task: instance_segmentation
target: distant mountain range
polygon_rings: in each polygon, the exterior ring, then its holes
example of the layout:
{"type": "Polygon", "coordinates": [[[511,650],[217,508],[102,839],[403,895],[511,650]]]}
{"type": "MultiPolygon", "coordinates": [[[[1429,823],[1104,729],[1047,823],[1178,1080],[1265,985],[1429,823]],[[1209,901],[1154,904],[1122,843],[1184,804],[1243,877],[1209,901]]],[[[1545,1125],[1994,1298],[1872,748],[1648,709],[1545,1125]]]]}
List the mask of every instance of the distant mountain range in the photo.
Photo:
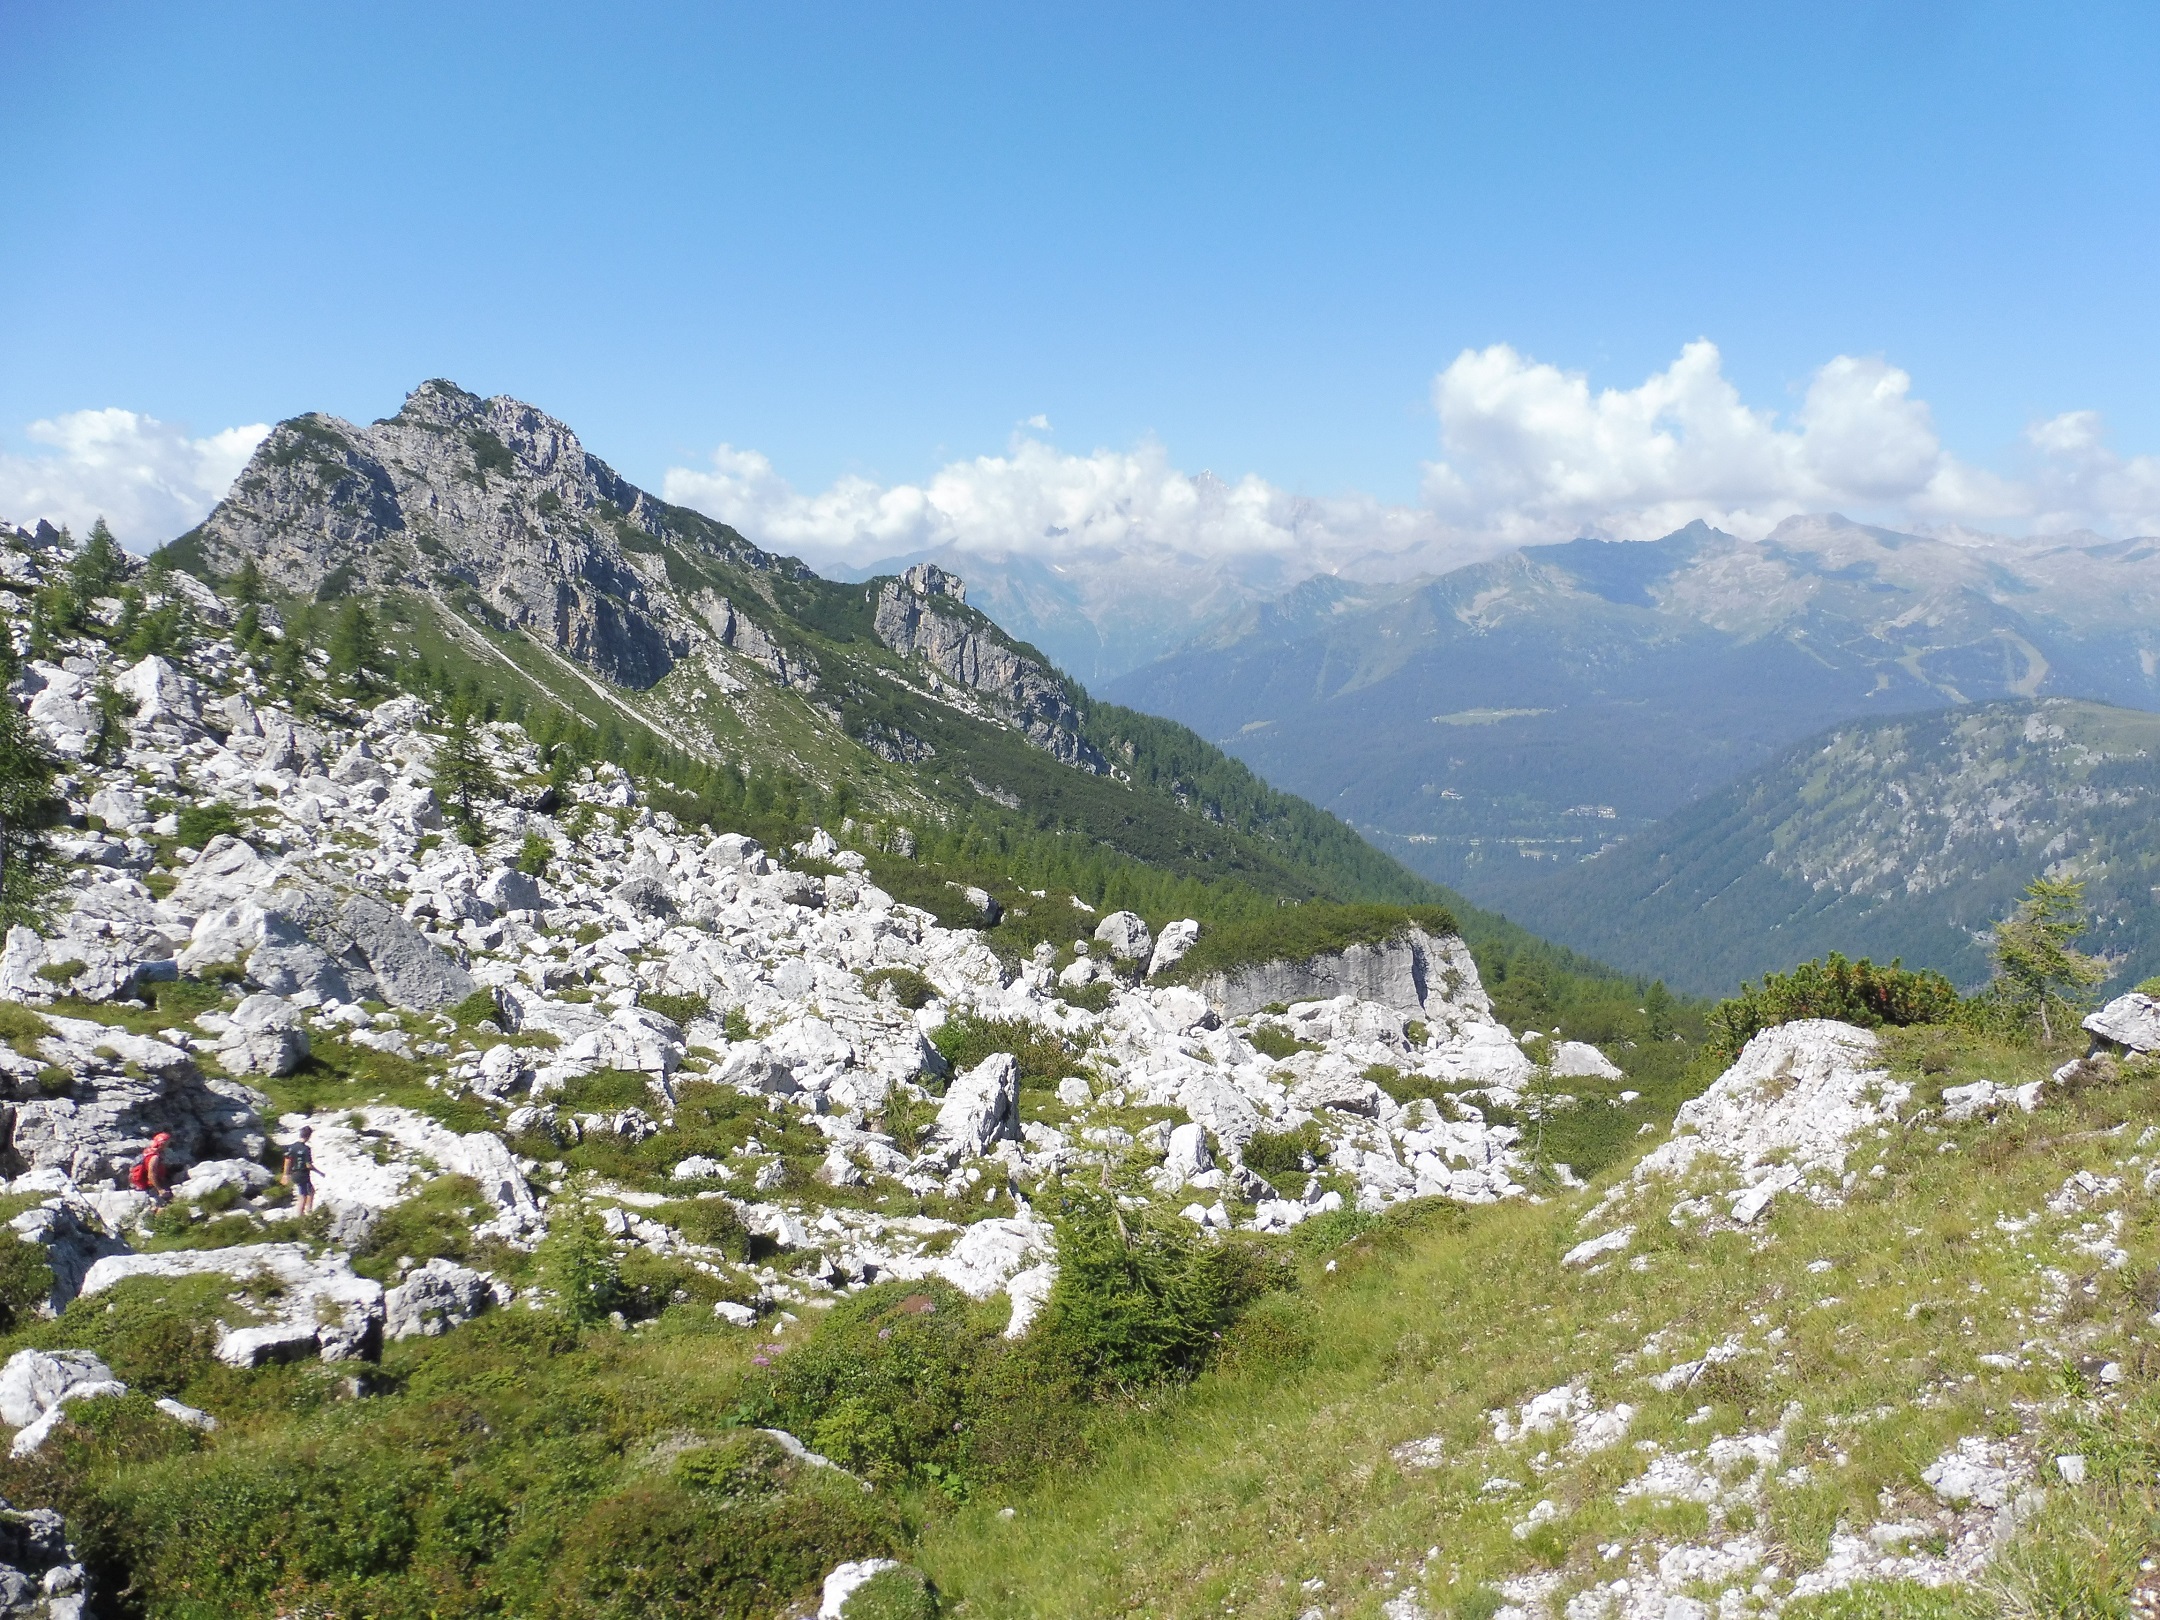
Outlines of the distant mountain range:
{"type": "Polygon", "coordinates": [[[1794,743],[1839,722],[1995,700],[2071,695],[2134,708],[2160,708],[2160,540],[2021,542],[1904,535],[1831,516],[1792,519],[1758,542],[1695,524],[1652,543],[1575,542],[1524,549],[1413,585],[1374,587],[1321,577],[1239,610],[1198,644],[1107,684],[1116,701],[1181,720],[1251,764],[1271,782],[1334,810],[1415,868],[1488,904],[1513,905],[1527,876],[1592,857],[1769,762],[1794,743]]]}
{"type": "Polygon", "coordinates": [[[2046,700],[1988,704],[1839,727],[1688,806],[1646,833],[1579,865],[1526,871],[1502,897],[1514,919],[1582,951],[1604,954],[1694,993],[1728,993],[1740,981],[1832,950],[1938,969],[1968,988],[1989,977],[1986,934],[2036,875],[2083,878],[2095,923],[2081,945],[2116,962],[2118,989],[2160,971],[2160,715],[2087,702],[2046,700]]]}

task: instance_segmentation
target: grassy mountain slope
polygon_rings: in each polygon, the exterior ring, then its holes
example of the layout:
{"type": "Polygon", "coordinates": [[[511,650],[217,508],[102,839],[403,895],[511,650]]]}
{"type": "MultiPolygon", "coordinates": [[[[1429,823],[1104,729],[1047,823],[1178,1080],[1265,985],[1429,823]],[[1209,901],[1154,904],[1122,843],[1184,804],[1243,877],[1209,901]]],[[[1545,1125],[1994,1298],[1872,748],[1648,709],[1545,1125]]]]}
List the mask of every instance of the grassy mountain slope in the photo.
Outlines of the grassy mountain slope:
{"type": "Polygon", "coordinates": [[[2116,962],[2118,987],[2160,972],[2160,842],[2152,833],[2160,805],[2160,716],[2087,702],[1995,703],[1837,729],[1684,809],[1647,833],[1584,864],[1498,889],[1512,915],[1587,952],[1637,963],[1696,993],[1722,994],[1740,980],[1833,950],[1937,969],[1967,988],[1987,978],[1986,933],[2036,875],[2081,877],[2096,921],[2082,945],[2116,962]]]}
{"type": "MultiPolygon", "coordinates": [[[[1857,1190],[1840,1209],[1782,1202],[1760,1231],[1690,1235],[1660,1220],[1642,1229],[1640,1266],[1563,1267],[1593,1192],[1533,1206],[1426,1212],[1304,1261],[1298,1293],[1232,1335],[1221,1365],[1176,1399],[1122,1414],[1097,1437],[1097,1466],[1023,1490],[991,1492],[929,1530],[922,1562],[976,1616],[1493,1616],[1505,1582],[1533,1583],[1554,1616],[1583,1588],[1658,1567],[1658,1551],[1686,1541],[1759,1549],[1687,1589],[1705,1612],[1759,1613],[1770,1596],[1795,1620],[1950,1620],[1950,1616],[2123,1614],[2156,1521],[2160,1421],[2138,1278],[2155,1258],[2151,1199],[2136,1199],[2124,1262],[2098,1266],[2076,1176],[2119,1190],[2135,1127],[2160,1101],[2150,1075],[2001,1124],[1918,1128],[1869,1145],[1857,1190]],[[1981,1585],[1936,1591],[1880,1575],[1837,1595],[1790,1600],[1792,1577],[1822,1564],[1841,1531],[1873,1553],[1944,1551],[1946,1513],[1920,1475],[1960,1438],[2021,1434],[2027,1464],[2065,1454],[2087,1461],[2081,1488],[2044,1467],[2041,1505],[1981,1585]],[[1582,1454],[1559,1432],[1502,1444],[1492,1418],[1573,1380],[1599,1408],[1633,1407],[1625,1444],[1582,1454]],[[1659,1454],[1700,1459],[1711,1442],[1777,1434],[1768,1467],[1735,1445],[1716,1487],[1661,1496],[1624,1489],[1659,1454]],[[1738,1353],[1665,1389],[1652,1376],[1723,1343],[1738,1353]],[[1908,1525],[1904,1540],[1868,1540],[1875,1524],[1908,1525]],[[2125,1382],[2104,1385],[2097,1370],[2112,1360],[2125,1382]]],[[[1894,1040],[1891,1071],[1926,1092],[1976,1077],[2039,1078],[2050,1056],[1911,1032],[1894,1040]]]]}
{"type": "MultiPolygon", "coordinates": [[[[1916,1120],[1861,1143],[1841,1206],[1784,1198],[1747,1231],[1646,1220],[1627,1263],[1566,1267],[1592,1208],[1628,1174],[1622,1161],[1587,1190],[1478,1210],[1421,1202],[1381,1219],[1345,1214],[1232,1250],[1256,1289],[1189,1379],[1093,1377],[1085,1355],[1150,1326],[1136,1304],[1009,1345],[994,1318],[941,1285],[887,1284],[767,1338],[714,1332],[702,1308],[667,1310],[632,1331],[523,1309],[387,1348],[364,1401],[306,1363],[236,1374],[206,1354],[228,1283],[157,1295],[135,1286],[7,1332],[0,1347],[89,1345],[138,1390],[91,1404],[37,1457],[0,1461],[0,1494],[63,1506],[94,1570],[143,1574],[158,1616],[336,1611],[389,1617],[709,1615],[716,1590],[779,1613],[839,1556],[896,1555],[919,1562],[942,1596],[901,1616],[1374,1616],[1485,1620],[1535,1591],[1541,1614],[1685,1548],[1703,1572],[1687,1596],[1800,1620],[1978,1620],[1984,1614],[2120,1615],[2159,1522],[2160,1412],[2144,1297],[2160,1253],[2152,1197],[2135,1192],[2160,1083],[2124,1072],[1996,1123],[1916,1120]],[[1791,1602],[1793,1576],[1821,1567],[1843,1536],[1874,1552],[1944,1553],[1951,1520],[1922,1473],[1965,1439],[2005,1443],[2045,1492],[1980,1585],[1934,1591],[1864,1572],[1854,1590],[1791,1602]],[[1501,1440],[1493,1418],[1570,1383],[1601,1414],[1628,1408],[1622,1442],[1577,1450],[1565,1431],[1501,1440]],[[779,1421],[875,1473],[875,1492],[791,1467],[747,1431],[779,1421]],[[153,1391],[216,1409],[222,1425],[203,1437],[151,1409],[153,1391]],[[2081,1484],[2044,1469],[2058,1455],[2085,1459],[2081,1484]]],[[[2036,1080],[2067,1055],[1922,1028],[1890,1036],[1889,1071],[1932,1108],[1946,1085],[2036,1080]]],[[[1100,1219],[1071,1204],[1060,1244],[1149,1243],[1100,1219]]],[[[1170,1314],[1206,1310],[1175,1277],[1170,1314]]]]}

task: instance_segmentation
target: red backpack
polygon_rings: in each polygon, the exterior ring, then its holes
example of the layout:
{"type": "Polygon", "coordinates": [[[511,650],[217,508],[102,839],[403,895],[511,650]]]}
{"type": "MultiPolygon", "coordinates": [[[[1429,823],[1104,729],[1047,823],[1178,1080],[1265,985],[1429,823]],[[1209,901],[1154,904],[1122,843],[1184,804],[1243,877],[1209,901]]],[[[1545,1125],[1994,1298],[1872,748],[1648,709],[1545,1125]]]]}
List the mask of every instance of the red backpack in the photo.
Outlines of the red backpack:
{"type": "Polygon", "coordinates": [[[150,1190],[150,1177],[146,1161],[138,1160],[130,1166],[128,1174],[129,1187],[134,1190],[145,1191],[150,1190]]]}

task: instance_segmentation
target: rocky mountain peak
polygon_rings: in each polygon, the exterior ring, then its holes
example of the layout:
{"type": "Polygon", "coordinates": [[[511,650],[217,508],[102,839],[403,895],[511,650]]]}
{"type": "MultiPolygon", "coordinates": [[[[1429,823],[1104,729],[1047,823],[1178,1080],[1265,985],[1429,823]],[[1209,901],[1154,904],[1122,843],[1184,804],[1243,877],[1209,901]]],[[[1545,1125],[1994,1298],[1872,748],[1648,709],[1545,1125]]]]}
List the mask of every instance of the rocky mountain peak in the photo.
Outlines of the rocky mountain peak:
{"type": "MultiPolygon", "coordinates": [[[[395,422],[418,426],[454,427],[471,425],[483,417],[491,401],[474,394],[448,379],[434,378],[423,382],[409,392],[395,417],[384,419],[384,423],[395,422]]],[[[503,404],[528,409],[506,396],[495,396],[503,404]]]]}
{"type": "Polygon", "coordinates": [[[900,575],[900,583],[918,595],[925,597],[944,597],[964,605],[967,599],[965,582],[958,576],[950,573],[934,564],[925,562],[911,567],[900,575]]]}

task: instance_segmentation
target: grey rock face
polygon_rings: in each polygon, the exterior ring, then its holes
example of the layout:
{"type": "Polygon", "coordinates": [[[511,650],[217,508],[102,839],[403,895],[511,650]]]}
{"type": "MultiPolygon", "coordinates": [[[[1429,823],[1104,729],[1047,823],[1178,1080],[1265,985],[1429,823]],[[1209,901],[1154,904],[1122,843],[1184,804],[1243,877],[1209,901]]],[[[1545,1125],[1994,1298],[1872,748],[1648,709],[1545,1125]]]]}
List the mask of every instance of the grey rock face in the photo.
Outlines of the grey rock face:
{"type": "Polygon", "coordinates": [[[309,1037],[301,1024],[299,1008],[275,994],[258,993],[245,998],[231,1015],[231,1027],[217,1049],[227,1070],[236,1074],[258,1074],[274,1077],[290,1074],[311,1052],[309,1037]]]}
{"type": "Polygon", "coordinates": [[[1147,976],[1151,977],[1174,965],[1188,954],[1199,937],[1200,926],[1196,920],[1186,919],[1168,924],[1156,942],[1147,967],[1147,976]]]}
{"type": "Polygon", "coordinates": [[[1122,961],[1135,961],[1148,958],[1153,946],[1152,935],[1145,921],[1132,911],[1117,911],[1105,916],[1094,931],[1095,940],[1107,946],[1112,956],[1122,961]]]}
{"type": "Polygon", "coordinates": [[[17,1429],[31,1424],[63,1400],[69,1392],[83,1385],[114,1382],[114,1373],[92,1352],[85,1350],[40,1351],[33,1349],[16,1352],[0,1370],[0,1420],[17,1429]]]}
{"type": "Polygon", "coordinates": [[[209,1158],[255,1157],[266,1144],[259,1113],[268,1100],[234,1081],[206,1080],[187,1053],[163,1042],[75,1019],[49,1017],[56,1034],[41,1041],[36,1062],[8,1052],[0,1060],[10,1100],[0,1100],[0,1170],[15,1176],[34,1170],[59,1170],[84,1187],[109,1182],[162,1130],[173,1134],[173,1159],[182,1164],[209,1158]],[[37,1071],[45,1064],[68,1071],[73,1083],[64,1095],[47,1095],[37,1071]]]}
{"type": "Polygon", "coordinates": [[[537,879],[526,873],[510,868],[502,868],[489,875],[478,887],[478,897],[500,911],[528,910],[536,911],[544,908],[545,902],[537,879]]]}
{"type": "Polygon", "coordinates": [[[1322,1000],[1345,995],[1380,1004],[1410,1017],[1428,1018],[1444,1006],[1488,1016],[1490,1009],[1465,946],[1458,937],[1437,938],[1415,927],[1379,945],[1357,945],[1300,962],[1271,962],[1203,979],[1197,987],[1224,1016],[1241,1017],[1272,1004],[1322,1000]]]}
{"type": "Polygon", "coordinates": [[[51,1509],[14,1510],[0,1500],[0,1613],[51,1620],[87,1620],[90,1589],[87,1573],[66,1541],[63,1517],[51,1509]]]}
{"type": "Polygon", "coordinates": [[[939,1137],[967,1156],[980,1155],[998,1140],[1018,1137],[1017,1104],[1018,1085],[1017,1062],[1010,1054],[996,1053],[954,1079],[938,1112],[936,1129],[939,1137]]]}
{"type": "Polygon", "coordinates": [[[127,1245],[105,1233],[92,1217],[88,1205],[78,1198],[62,1195],[17,1216],[7,1224],[18,1239],[43,1246],[55,1280],[45,1310],[56,1316],[76,1295],[89,1268],[107,1255],[125,1252],[127,1245]]]}
{"type": "Polygon", "coordinates": [[[720,644],[767,671],[784,686],[813,691],[818,684],[814,670],[799,658],[794,658],[756,622],[740,613],[730,599],[708,589],[699,591],[690,602],[720,644]]]}
{"type": "Polygon", "coordinates": [[[2084,1020],[2083,1027],[2100,1041],[2138,1053],[2160,1052],[2160,998],[2132,992],[2116,998],[2084,1020]]]}
{"type": "Polygon", "coordinates": [[[984,615],[966,607],[963,583],[933,565],[923,564],[882,585],[872,619],[878,639],[903,657],[922,656],[937,673],[990,699],[994,709],[1030,742],[1068,766],[1107,775],[1109,767],[1099,752],[1078,733],[1082,718],[1067,684],[1047,665],[1009,642],[984,615]]]}
{"type": "MultiPolygon", "coordinates": [[[[260,446],[234,488],[194,534],[211,566],[227,572],[252,555],[275,587],[311,593],[328,581],[430,588],[462,582],[505,619],[622,684],[642,688],[657,682],[696,641],[712,639],[716,630],[676,603],[659,556],[664,543],[759,571],[800,569],[756,549],[729,528],[650,497],[586,451],[568,427],[530,406],[508,398],[483,399],[436,380],[415,390],[395,417],[363,427],[317,413],[281,423],[260,446]]],[[[752,658],[772,658],[777,649],[730,609],[732,644],[752,658]]]]}
{"type": "Polygon", "coordinates": [[[649,873],[641,873],[629,877],[612,891],[610,899],[637,916],[657,917],[673,913],[674,901],[668,885],[662,878],[649,873]]]}
{"type": "Polygon", "coordinates": [[[430,1011],[462,1001],[478,987],[468,972],[438,949],[386,905],[367,896],[355,896],[345,902],[337,917],[338,932],[366,959],[386,1001],[407,1010],[430,1011]]]}
{"type": "Polygon", "coordinates": [[[387,1292],[384,1302],[384,1333],[392,1340],[421,1336],[433,1337],[480,1314],[497,1301],[496,1287],[488,1275],[437,1257],[412,1271],[402,1283],[387,1292]]]}
{"type": "Polygon", "coordinates": [[[241,1369],[312,1356],[331,1362],[374,1356],[379,1346],[384,1314],[384,1291],[378,1283],[352,1273],[345,1255],[333,1253],[313,1258],[300,1244],[263,1243],[218,1250],[116,1255],[99,1261],[83,1279],[82,1294],[91,1297],[133,1277],[176,1277],[217,1273],[238,1279],[263,1278],[277,1284],[277,1320],[233,1329],[224,1334],[214,1352],[220,1361],[241,1369]]]}
{"type": "Polygon", "coordinates": [[[201,727],[201,693],[196,681],[180,673],[162,657],[151,655],[113,679],[114,689],[135,702],[136,708],[129,724],[139,728],[170,730],[185,736],[199,735],[201,727]]]}

